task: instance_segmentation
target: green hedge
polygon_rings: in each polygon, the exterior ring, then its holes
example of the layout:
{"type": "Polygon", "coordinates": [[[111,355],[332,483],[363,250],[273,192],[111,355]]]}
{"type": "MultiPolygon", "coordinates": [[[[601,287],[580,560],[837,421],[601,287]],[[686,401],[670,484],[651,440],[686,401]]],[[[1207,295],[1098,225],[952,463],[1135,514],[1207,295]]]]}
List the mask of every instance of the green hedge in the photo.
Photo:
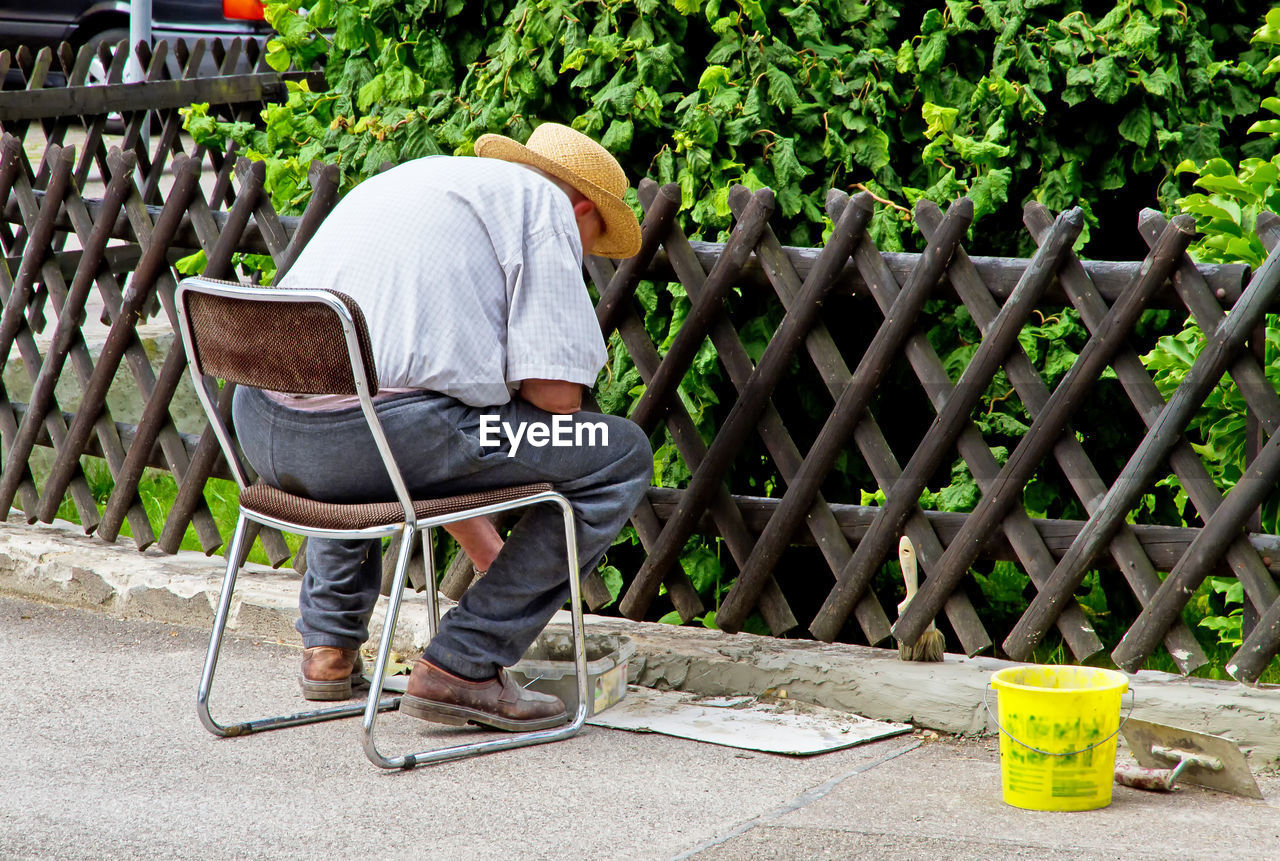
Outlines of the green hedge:
{"type": "MultiPolygon", "coordinates": [[[[823,226],[822,200],[827,188],[866,186],[890,202],[875,218],[876,237],[887,249],[900,246],[910,228],[903,209],[922,196],[941,202],[966,192],[974,198],[987,251],[1026,250],[1016,205],[1032,197],[1057,210],[1081,201],[1112,233],[1127,233],[1137,208],[1160,200],[1168,207],[1179,193],[1172,170],[1181,160],[1236,159],[1246,153],[1243,119],[1258,109],[1267,52],[1248,45],[1258,17],[1239,2],[1210,3],[1145,0],[1108,3],[949,0],[945,4],[851,0],[703,2],[522,0],[290,0],[268,4],[268,17],[281,35],[268,48],[273,66],[326,62],[327,93],[297,92],[288,104],[267,110],[265,132],[240,131],[270,163],[276,204],[295,209],[310,158],[340,159],[348,185],[389,162],[437,152],[467,154],[478,135],[495,130],[523,139],[537,120],[569,121],[616,152],[632,175],[680,182],[692,228],[710,236],[729,226],[726,190],[734,182],[774,188],[789,226],[784,236],[797,244],[813,244],[823,226]]],[[[211,132],[211,122],[193,119],[193,130],[211,132]]]]}

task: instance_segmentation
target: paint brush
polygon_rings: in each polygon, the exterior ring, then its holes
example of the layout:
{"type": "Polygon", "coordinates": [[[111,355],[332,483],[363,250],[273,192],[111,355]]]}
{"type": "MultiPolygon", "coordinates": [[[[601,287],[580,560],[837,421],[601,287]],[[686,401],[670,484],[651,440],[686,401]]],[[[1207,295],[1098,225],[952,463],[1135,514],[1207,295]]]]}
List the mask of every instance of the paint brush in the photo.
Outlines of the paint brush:
{"type": "MultiPolygon", "coordinates": [[[[943,661],[945,642],[943,635],[931,620],[928,627],[914,644],[899,641],[899,658],[904,661],[925,662],[939,662],[943,661]]],[[[899,560],[907,595],[898,607],[899,618],[918,591],[918,569],[916,555],[913,544],[908,536],[902,535],[899,545],[899,560]]]]}

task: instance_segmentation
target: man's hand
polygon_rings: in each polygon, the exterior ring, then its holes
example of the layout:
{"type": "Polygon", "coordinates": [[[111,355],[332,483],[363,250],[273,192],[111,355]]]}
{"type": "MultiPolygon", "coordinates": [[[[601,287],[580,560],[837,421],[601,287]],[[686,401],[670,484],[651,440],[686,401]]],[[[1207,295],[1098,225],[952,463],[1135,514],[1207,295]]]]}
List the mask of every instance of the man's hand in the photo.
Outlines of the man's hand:
{"type": "Polygon", "coordinates": [[[582,385],[561,380],[527,379],[521,383],[519,394],[524,400],[541,409],[554,414],[572,414],[580,411],[582,398],[582,385]]]}

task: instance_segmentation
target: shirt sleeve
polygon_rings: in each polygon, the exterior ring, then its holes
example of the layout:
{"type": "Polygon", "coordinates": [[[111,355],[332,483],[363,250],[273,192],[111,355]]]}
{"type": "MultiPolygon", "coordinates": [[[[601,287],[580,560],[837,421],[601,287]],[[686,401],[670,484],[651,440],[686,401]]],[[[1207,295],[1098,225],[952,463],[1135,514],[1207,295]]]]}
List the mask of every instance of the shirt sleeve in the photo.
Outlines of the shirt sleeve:
{"type": "Polygon", "coordinates": [[[593,386],[608,356],[591,301],[582,277],[580,240],[562,229],[548,229],[528,238],[522,257],[507,273],[511,285],[507,325],[507,356],[506,381],[515,384],[527,379],[559,380],[593,386]]]}

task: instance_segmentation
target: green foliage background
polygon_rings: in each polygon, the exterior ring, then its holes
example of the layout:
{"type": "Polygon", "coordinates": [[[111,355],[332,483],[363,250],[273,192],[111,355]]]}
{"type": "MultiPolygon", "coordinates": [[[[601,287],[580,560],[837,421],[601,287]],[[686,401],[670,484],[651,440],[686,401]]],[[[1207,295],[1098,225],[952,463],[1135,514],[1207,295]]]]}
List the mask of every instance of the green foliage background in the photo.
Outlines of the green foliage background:
{"type": "MultiPolygon", "coordinates": [[[[827,188],[871,190],[880,200],[871,231],[882,251],[919,247],[909,208],[922,197],[944,204],[967,193],[978,208],[972,251],[1023,256],[1033,247],[1020,225],[1020,204],[1033,198],[1056,210],[1080,204],[1089,218],[1083,248],[1094,257],[1136,258],[1146,251],[1133,225],[1142,206],[1193,211],[1207,234],[1198,251],[1205,259],[1257,261],[1262,251],[1250,231],[1258,209],[1280,203],[1274,119],[1259,120],[1259,109],[1276,110],[1276,12],[1264,23],[1255,3],[1167,0],[945,0],[673,0],[269,0],[266,14],[278,33],[267,52],[275,69],[323,64],[329,88],[320,93],[292,85],[287,103],[267,107],[261,124],[221,124],[200,105],[189,111],[188,127],[197,140],[233,138],[268,166],[268,186],[277,209],[295,214],[306,204],[306,168],[314,158],[339,164],[345,190],[388,163],[436,153],[467,155],[479,134],[498,131],[523,140],[540,121],[566,122],[603,141],[633,177],[680,183],[683,223],[692,237],[721,238],[732,224],[726,196],[732,183],[774,188],[780,208],[773,225],[785,243],[818,245],[828,224],[821,207],[827,188]]],[[[1023,331],[1022,344],[1052,387],[1071,364],[1087,333],[1068,310],[1043,317],[1023,331]]],[[[1244,407],[1225,385],[1197,427],[1225,490],[1239,473],[1244,407]]],[[[1161,385],[1174,384],[1198,348],[1197,332],[1166,312],[1152,312],[1140,329],[1161,385]]],[[[1081,423],[1097,429],[1088,444],[1100,464],[1130,449],[1136,424],[1122,395],[1104,383],[1081,423]]],[[[708,438],[734,398],[707,343],[681,387],[682,397],[708,438]]],[[[963,308],[938,303],[927,310],[930,336],[956,379],[981,336],[963,308]]],[[[1000,375],[974,416],[999,454],[1026,429],[1028,417],[1000,375]]],[[[778,403],[803,449],[831,404],[823,389],[798,363],[795,385],[778,403]]],[[[662,350],[677,330],[689,306],[679,285],[643,283],[638,293],[648,331],[662,350]]],[[[640,390],[639,376],[616,338],[597,392],[604,410],[624,414],[640,390]]],[[[717,542],[697,538],[686,548],[685,568],[713,605],[732,580],[717,542]]],[[[975,573],[992,614],[1015,616],[1028,583],[1016,566],[1000,563],[975,573]]],[[[1060,476],[1048,469],[1026,489],[1026,508],[1036,516],[1081,517],[1084,512],[1060,476]]],[[[757,359],[781,313],[777,305],[744,295],[731,313],[749,350],[757,359]]],[[[957,463],[925,493],[929,507],[965,511],[977,497],[964,463],[957,463]]],[[[1147,495],[1135,516],[1158,522],[1196,521],[1174,481],[1147,495]]],[[[735,489],[772,496],[781,482],[762,452],[746,451],[735,467],[735,489]]],[[[853,456],[823,489],[835,500],[875,499],[875,484],[853,456]]],[[[931,413],[920,395],[901,395],[878,405],[877,416],[899,416],[903,429],[931,413]]],[[[655,461],[658,483],[678,486],[689,474],[669,441],[659,441],[655,461]]],[[[1099,574],[1080,595],[1103,631],[1112,612],[1099,574]]],[[[1232,597],[1206,589],[1197,614],[1226,618],[1232,597]]],[[[870,335],[851,324],[841,346],[856,352],[870,335]]],[[[618,566],[609,567],[610,583],[621,584],[618,566]]],[[[896,392],[919,388],[907,377],[896,392]]]]}
{"type": "MultiPolygon", "coordinates": [[[[818,240],[825,190],[863,184],[903,207],[924,196],[942,203],[966,192],[974,198],[990,251],[1026,250],[1014,204],[1032,197],[1057,210],[1081,201],[1094,215],[1114,208],[1126,228],[1138,206],[1178,197],[1174,165],[1244,155],[1244,119],[1257,110],[1267,51],[1249,46],[1259,15],[1243,2],[992,0],[927,3],[896,0],[599,0],[321,0],[268,2],[268,17],[280,34],[268,50],[273,67],[324,62],[329,89],[323,93],[296,92],[288,104],[267,109],[264,132],[238,134],[269,162],[276,204],[291,212],[302,203],[306,166],[312,158],[338,159],[349,186],[387,162],[440,152],[467,154],[478,135],[497,130],[522,140],[540,120],[564,121],[602,140],[635,176],[680,182],[691,229],[710,236],[730,225],[726,191],[733,182],[774,188],[795,245],[818,240]]],[[[877,215],[876,238],[890,251],[911,231],[902,211],[888,206],[877,215]]]]}

